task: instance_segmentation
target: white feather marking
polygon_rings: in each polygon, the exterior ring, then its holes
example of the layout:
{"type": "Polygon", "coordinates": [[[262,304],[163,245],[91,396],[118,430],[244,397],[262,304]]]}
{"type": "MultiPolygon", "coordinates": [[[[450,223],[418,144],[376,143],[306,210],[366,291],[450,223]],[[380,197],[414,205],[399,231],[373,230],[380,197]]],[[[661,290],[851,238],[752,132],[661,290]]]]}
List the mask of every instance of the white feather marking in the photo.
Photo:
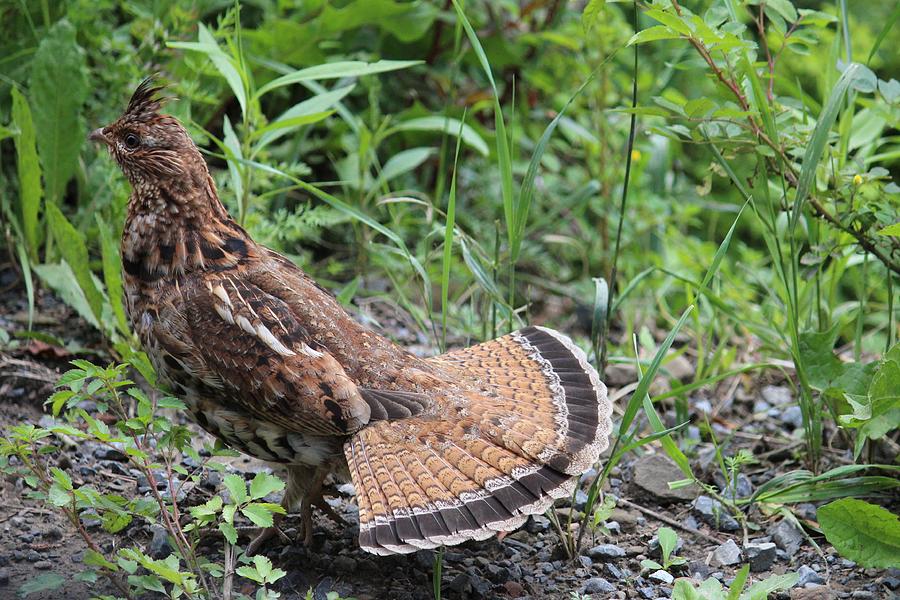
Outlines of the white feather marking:
{"type": "Polygon", "coordinates": [[[262,324],[258,324],[256,328],[256,333],[260,340],[264,342],[268,347],[277,353],[282,356],[294,356],[296,353],[291,350],[278,340],[270,330],[262,324]]]}
{"type": "Polygon", "coordinates": [[[221,284],[217,284],[211,288],[212,293],[224,303],[229,309],[233,309],[232,303],[225,289],[221,284]]]}
{"type": "Polygon", "coordinates": [[[215,303],[214,308],[217,314],[224,320],[229,323],[233,325],[235,321],[231,312],[227,307],[215,303]]]}
{"type": "Polygon", "coordinates": [[[256,336],[256,330],[247,318],[241,315],[239,315],[235,320],[238,326],[246,332],[252,335],[256,336]]]}
{"type": "Polygon", "coordinates": [[[301,343],[300,352],[305,355],[315,358],[321,358],[324,354],[321,352],[315,350],[305,343],[301,343]]]}

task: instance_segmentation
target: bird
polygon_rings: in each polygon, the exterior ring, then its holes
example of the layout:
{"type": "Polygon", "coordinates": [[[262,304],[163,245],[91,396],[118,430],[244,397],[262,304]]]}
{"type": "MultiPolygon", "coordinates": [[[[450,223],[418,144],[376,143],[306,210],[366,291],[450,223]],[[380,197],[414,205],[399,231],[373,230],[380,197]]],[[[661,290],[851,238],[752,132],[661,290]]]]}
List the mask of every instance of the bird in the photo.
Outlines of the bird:
{"type": "MultiPolygon", "coordinates": [[[[329,474],[354,486],[358,506],[360,547],[377,555],[399,554],[482,539],[523,526],[529,515],[543,514],[557,498],[572,496],[578,477],[595,464],[609,443],[612,406],[605,386],[582,350],[565,335],[547,327],[529,326],[486,342],[423,359],[355,320],[332,295],[289,259],[254,241],[224,208],[204,158],[180,121],[163,111],[165,86],[149,76],[137,87],[121,117],[89,134],[91,140],[104,144],[132,187],[120,246],[126,314],[158,376],[160,386],[182,399],[194,421],[230,448],[288,470],[282,506],[289,512],[299,508],[305,543],[312,541],[312,507],[325,508],[322,489],[329,474]]],[[[256,552],[276,529],[265,528],[247,549],[256,552]]]]}

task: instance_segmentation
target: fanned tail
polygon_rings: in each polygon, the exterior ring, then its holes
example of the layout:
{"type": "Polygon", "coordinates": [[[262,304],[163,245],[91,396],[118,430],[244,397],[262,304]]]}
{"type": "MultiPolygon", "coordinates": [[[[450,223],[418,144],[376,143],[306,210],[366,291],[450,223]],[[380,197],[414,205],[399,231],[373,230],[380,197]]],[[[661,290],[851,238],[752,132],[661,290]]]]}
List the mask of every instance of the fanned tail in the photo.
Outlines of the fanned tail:
{"type": "Polygon", "coordinates": [[[372,422],[345,444],[345,451],[358,498],[360,514],[360,546],[376,554],[404,553],[486,537],[521,526],[530,514],[544,513],[556,498],[572,495],[576,476],[588,469],[609,444],[611,405],[604,386],[583,352],[565,335],[543,327],[529,327],[495,340],[430,359],[437,370],[453,375],[435,413],[426,412],[405,419],[372,422]]]}

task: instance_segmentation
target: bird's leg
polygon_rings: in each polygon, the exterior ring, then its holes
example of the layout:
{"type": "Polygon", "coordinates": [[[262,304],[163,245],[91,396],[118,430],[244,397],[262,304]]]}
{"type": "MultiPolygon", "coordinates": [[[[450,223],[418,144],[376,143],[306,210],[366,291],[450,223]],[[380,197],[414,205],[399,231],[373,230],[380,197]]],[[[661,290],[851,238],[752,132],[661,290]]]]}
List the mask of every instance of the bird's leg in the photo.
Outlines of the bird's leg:
{"type": "Polygon", "coordinates": [[[304,542],[307,547],[311,546],[313,530],[312,521],[312,507],[317,506],[321,509],[323,504],[329,508],[327,510],[323,509],[329,517],[338,517],[327,503],[325,503],[322,494],[322,490],[325,478],[327,477],[329,470],[325,468],[318,468],[314,473],[301,502],[300,516],[304,534],[304,542]]]}
{"type": "MultiPolygon", "coordinates": [[[[292,466],[287,467],[287,484],[281,505],[286,514],[290,512],[300,499],[307,497],[306,490],[306,482],[318,472],[310,467],[292,466]]],[[[291,541],[278,526],[285,516],[281,514],[274,514],[273,519],[273,525],[260,530],[256,537],[251,541],[246,550],[247,555],[254,555],[268,540],[277,535],[287,543],[291,541]]]]}

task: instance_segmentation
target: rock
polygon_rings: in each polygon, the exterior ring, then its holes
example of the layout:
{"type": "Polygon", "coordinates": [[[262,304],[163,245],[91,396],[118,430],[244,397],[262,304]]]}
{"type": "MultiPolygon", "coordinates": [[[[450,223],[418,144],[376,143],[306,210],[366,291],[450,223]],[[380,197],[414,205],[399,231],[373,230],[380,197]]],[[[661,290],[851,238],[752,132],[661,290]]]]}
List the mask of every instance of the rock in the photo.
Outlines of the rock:
{"type": "Polygon", "coordinates": [[[756,543],[751,543],[744,544],[744,553],[750,565],[751,571],[756,572],[762,572],[770,569],[776,558],[776,545],[770,542],[756,543]]]}
{"type": "Polygon", "coordinates": [[[608,365],[605,372],[604,383],[609,387],[617,388],[622,387],[630,383],[637,381],[637,373],[636,369],[633,365],[626,363],[618,363],[608,365]]]}
{"type": "Polygon", "coordinates": [[[738,522],[730,515],[720,502],[708,496],[703,495],[696,498],[692,506],[696,514],[705,522],[712,527],[722,531],[735,531],[740,529],[738,522]]]}
{"type": "Polygon", "coordinates": [[[331,561],[331,566],[338,572],[350,573],[355,571],[357,567],[357,561],[349,556],[339,556],[331,561]]]}
{"type": "Polygon", "coordinates": [[[123,462],[127,462],[127,457],[122,450],[117,447],[111,447],[103,445],[99,445],[94,448],[93,453],[94,457],[100,460],[106,460],[123,462]]]}
{"type": "Polygon", "coordinates": [[[464,573],[460,573],[449,584],[449,589],[460,595],[467,594],[470,592],[472,587],[469,574],[464,573]]]}
{"type": "Polygon", "coordinates": [[[34,562],[33,565],[34,568],[40,570],[47,570],[51,569],[52,565],[50,561],[46,560],[39,560],[41,561],[34,562]]]}
{"type": "Polygon", "coordinates": [[[673,358],[667,361],[663,368],[673,377],[684,382],[693,378],[696,372],[694,364],[682,354],[678,354],[673,358]]]}
{"type": "Polygon", "coordinates": [[[705,399],[695,399],[690,404],[697,413],[706,414],[712,413],[713,407],[709,400],[705,399]]]}
{"type": "Polygon", "coordinates": [[[9,570],[6,568],[0,568],[0,586],[4,586],[8,585],[10,579],[9,570]]]}
{"type": "Polygon", "coordinates": [[[526,524],[525,530],[531,533],[537,533],[548,530],[551,525],[550,520],[541,515],[532,515],[526,524]]]}
{"type": "Polygon", "coordinates": [[[820,585],[825,583],[824,580],[816,571],[805,565],[799,567],[797,573],[799,577],[798,581],[796,585],[800,587],[805,587],[809,584],[815,584],[820,585]]]}
{"type": "Polygon", "coordinates": [[[624,531],[633,531],[636,525],[638,516],[634,513],[618,508],[614,508],[610,516],[610,520],[617,522],[624,531]]]}
{"type": "Polygon", "coordinates": [[[674,577],[666,571],[662,570],[658,570],[648,576],[649,579],[668,585],[674,583],[674,577]]]}
{"type": "Polygon", "coordinates": [[[734,541],[730,539],[722,544],[713,552],[712,557],[711,564],[715,566],[728,566],[738,564],[742,557],[740,549],[734,541]]]}
{"type": "Polygon", "coordinates": [[[620,581],[625,580],[629,576],[621,569],[613,563],[606,563],[605,567],[605,571],[615,580],[620,581]]]}
{"type": "Polygon", "coordinates": [[[216,491],[222,483],[223,479],[222,475],[218,471],[208,470],[201,480],[201,486],[210,491],[216,491]]]}
{"type": "Polygon", "coordinates": [[[152,537],[147,552],[153,559],[163,559],[167,557],[171,554],[171,548],[169,544],[167,530],[159,525],[155,524],[150,526],[152,537]]]}
{"type": "Polygon", "coordinates": [[[831,590],[824,586],[812,585],[811,587],[805,588],[793,588],[790,593],[791,600],[833,600],[837,597],[831,590]]]}
{"type": "Polygon", "coordinates": [[[781,386],[773,386],[769,385],[764,387],[761,391],[762,398],[771,405],[777,406],[790,403],[793,399],[789,388],[781,386]]]}
{"type": "Polygon", "coordinates": [[[504,584],[504,586],[507,595],[511,598],[518,598],[524,595],[525,591],[523,586],[519,583],[514,581],[509,581],[504,584]]]}
{"type": "Polygon", "coordinates": [[[581,566],[586,569],[590,569],[593,564],[593,560],[586,556],[579,556],[578,561],[581,566]]]}
{"type": "Polygon", "coordinates": [[[754,490],[753,486],[750,480],[746,475],[739,473],[735,481],[727,481],[718,469],[714,474],[713,480],[719,488],[723,496],[730,499],[741,498],[745,498],[751,496],[754,490]]]}
{"type": "Polygon", "coordinates": [[[792,557],[798,551],[804,540],[803,534],[794,524],[784,518],[774,526],[769,528],[768,532],[775,544],[780,548],[785,551],[788,557],[792,557]]]}
{"type": "Polygon", "coordinates": [[[592,560],[603,562],[619,558],[623,558],[626,554],[625,550],[613,544],[601,544],[589,549],[586,553],[592,560]]]}
{"type": "Polygon", "coordinates": [[[791,406],[781,412],[781,421],[795,430],[803,428],[803,421],[802,412],[799,406],[791,406]]]}
{"type": "Polygon", "coordinates": [[[634,483],[639,487],[650,494],[656,499],[670,502],[687,501],[694,499],[700,492],[699,488],[695,485],[676,489],[669,488],[668,482],[684,479],[684,475],[674,462],[663,454],[649,454],[638,459],[634,466],[634,483]]]}
{"type": "Polygon", "coordinates": [[[616,592],[616,588],[611,583],[605,579],[600,577],[593,577],[588,580],[582,589],[582,593],[587,594],[612,593],[616,592]]]}

